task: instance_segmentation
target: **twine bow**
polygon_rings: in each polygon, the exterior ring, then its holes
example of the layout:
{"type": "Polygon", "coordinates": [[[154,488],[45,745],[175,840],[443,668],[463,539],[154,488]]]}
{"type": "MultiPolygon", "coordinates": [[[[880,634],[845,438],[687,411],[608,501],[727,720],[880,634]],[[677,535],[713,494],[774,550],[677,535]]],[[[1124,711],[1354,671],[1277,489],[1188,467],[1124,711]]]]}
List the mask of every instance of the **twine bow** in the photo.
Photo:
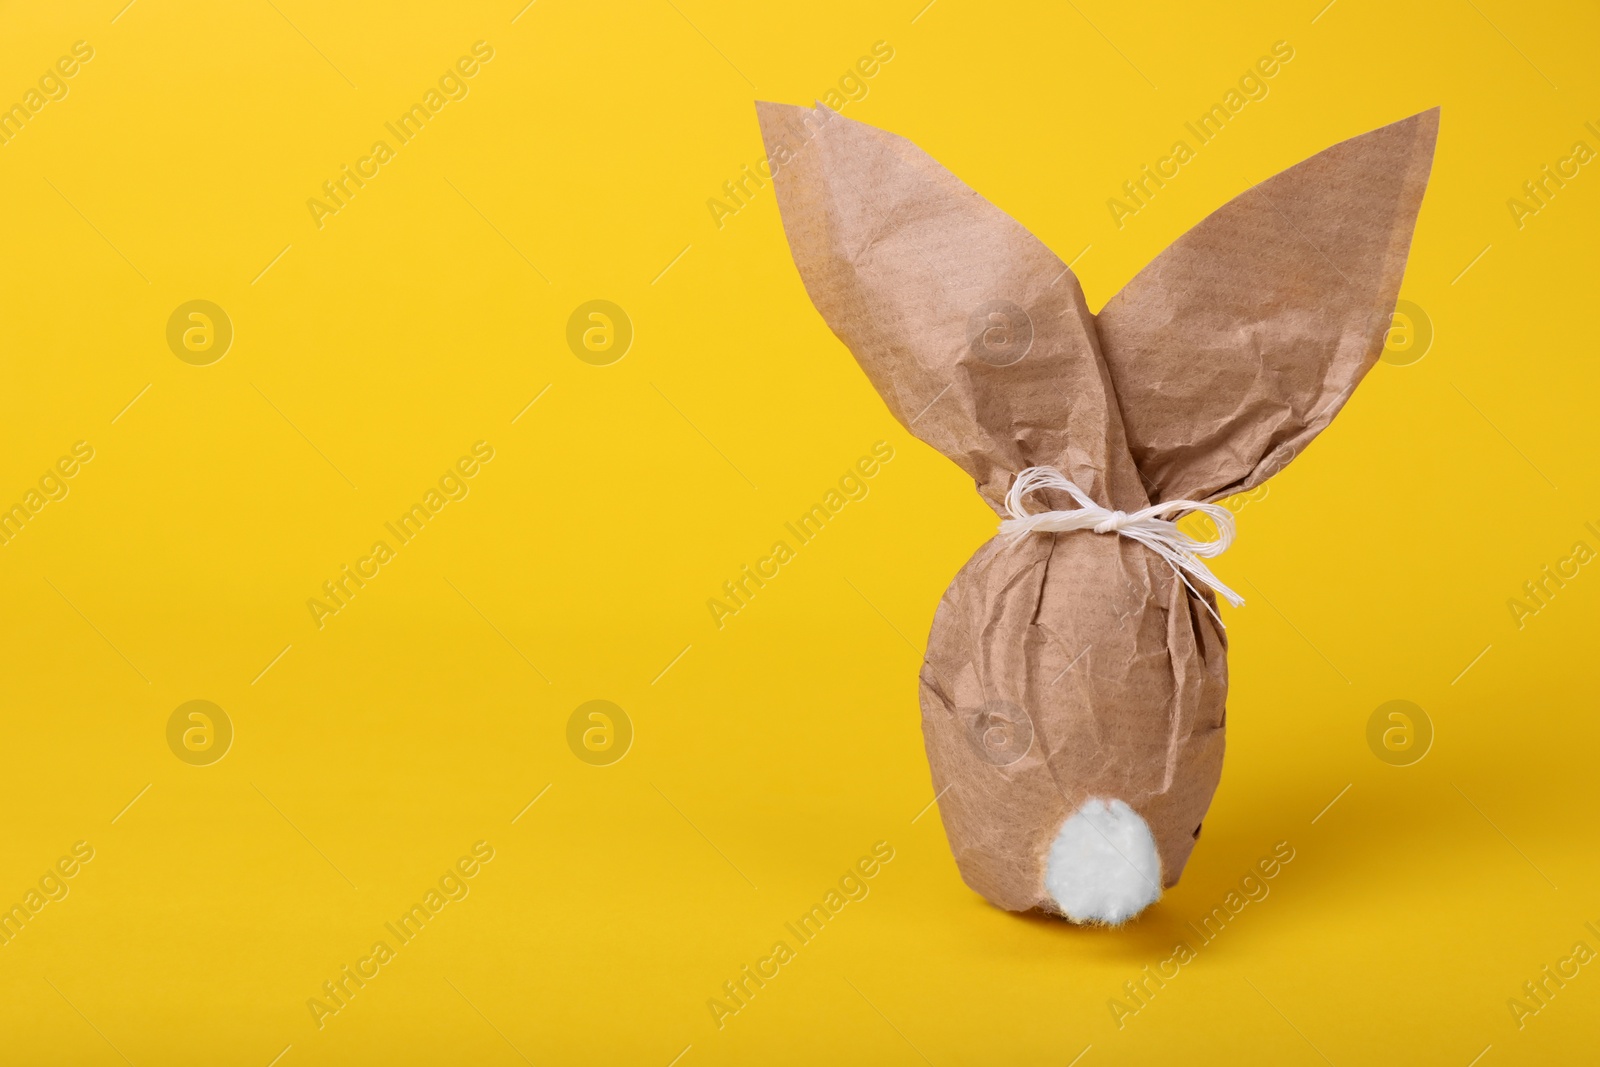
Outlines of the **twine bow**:
{"type": "Polygon", "coordinates": [[[1201,560],[1217,556],[1231,545],[1236,532],[1231,512],[1218,505],[1185,500],[1165,501],[1131,513],[1102,508],[1056,468],[1036,465],[1018,473],[1004,501],[1010,517],[1000,523],[1000,532],[1017,542],[1030,533],[1052,533],[1085,530],[1103,534],[1117,534],[1140,543],[1158,554],[1221,624],[1220,617],[1189,579],[1193,578],[1236,607],[1243,605],[1243,598],[1220,581],[1201,560]],[[1198,541],[1181,532],[1168,515],[1196,511],[1211,517],[1219,532],[1217,540],[1198,541]],[[1077,509],[1028,513],[1023,498],[1040,489],[1055,489],[1067,493],[1078,505],[1077,509]]]}

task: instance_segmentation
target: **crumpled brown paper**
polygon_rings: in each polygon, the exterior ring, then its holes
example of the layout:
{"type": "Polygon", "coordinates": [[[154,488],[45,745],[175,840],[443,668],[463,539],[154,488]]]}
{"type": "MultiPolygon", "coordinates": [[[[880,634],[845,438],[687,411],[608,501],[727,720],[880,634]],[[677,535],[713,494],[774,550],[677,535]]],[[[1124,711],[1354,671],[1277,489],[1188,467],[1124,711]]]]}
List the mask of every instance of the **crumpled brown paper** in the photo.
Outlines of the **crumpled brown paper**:
{"type": "MultiPolygon", "coordinates": [[[[1336,145],[1239,195],[1176,241],[1093,316],[1072,271],[1034,236],[907,140],[827,111],[757,104],[786,233],[806,291],[904,426],[965,469],[997,513],[1015,474],[1032,465],[1053,465],[1103,506],[1130,512],[1163,499],[1215,500],[1252,487],[1280,469],[1325,427],[1381,353],[1432,160],[1439,110],[1433,109],[1336,145]]],[[[1063,821],[1090,797],[1122,799],[1146,820],[1154,836],[1166,887],[1179,880],[1222,770],[1226,637],[1208,610],[1152,551],[1123,537],[1082,531],[986,542],[955,578],[936,611],[920,682],[925,740],[946,833],[964,880],[1003,909],[1061,911],[1044,887],[1045,858],[1063,821]]],[[[1071,500],[1037,495],[1032,510],[1070,508],[1071,500]]]]}

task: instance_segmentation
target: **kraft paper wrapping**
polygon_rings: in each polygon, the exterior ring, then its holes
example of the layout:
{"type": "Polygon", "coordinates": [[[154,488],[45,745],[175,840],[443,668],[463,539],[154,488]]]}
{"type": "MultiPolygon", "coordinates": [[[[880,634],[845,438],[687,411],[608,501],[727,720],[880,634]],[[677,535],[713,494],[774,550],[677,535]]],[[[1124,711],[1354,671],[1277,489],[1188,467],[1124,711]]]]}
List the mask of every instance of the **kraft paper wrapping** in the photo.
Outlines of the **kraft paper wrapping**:
{"type": "MultiPolygon", "coordinates": [[[[1015,474],[1032,465],[1055,466],[1103,506],[1130,512],[1162,499],[1214,500],[1252,487],[1282,468],[1329,422],[1382,351],[1431,163],[1438,122],[1437,108],[1343,142],[1241,194],[1176,241],[1093,316],[1073,272],[1039,240],[907,140],[828,111],[764,103],[757,106],[787,238],[808,295],[905,427],[964,468],[997,513],[1015,474]]],[[[1123,537],[1081,531],[986,542],[956,576],[936,610],[921,678],[922,720],[935,793],[952,851],[967,884],[1003,909],[1060,911],[1044,887],[1045,858],[1063,821],[1090,797],[1122,799],[1148,822],[1158,848],[1164,886],[1179,880],[1222,771],[1227,640],[1211,613],[1155,553],[1123,537]]],[[[1071,501],[1036,493],[1031,510],[1070,508],[1071,501]]]]}

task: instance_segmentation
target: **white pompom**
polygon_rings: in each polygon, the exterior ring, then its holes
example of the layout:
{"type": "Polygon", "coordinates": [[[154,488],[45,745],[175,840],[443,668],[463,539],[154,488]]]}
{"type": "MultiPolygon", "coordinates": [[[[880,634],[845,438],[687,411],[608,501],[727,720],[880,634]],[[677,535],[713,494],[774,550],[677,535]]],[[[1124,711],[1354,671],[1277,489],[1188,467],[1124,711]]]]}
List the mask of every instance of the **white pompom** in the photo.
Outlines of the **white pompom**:
{"type": "Polygon", "coordinates": [[[1144,819],[1120,799],[1090,798],[1062,824],[1049,854],[1045,876],[1046,889],[1062,911],[1073,922],[1121,924],[1161,897],[1160,859],[1150,830],[1144,819]]]}

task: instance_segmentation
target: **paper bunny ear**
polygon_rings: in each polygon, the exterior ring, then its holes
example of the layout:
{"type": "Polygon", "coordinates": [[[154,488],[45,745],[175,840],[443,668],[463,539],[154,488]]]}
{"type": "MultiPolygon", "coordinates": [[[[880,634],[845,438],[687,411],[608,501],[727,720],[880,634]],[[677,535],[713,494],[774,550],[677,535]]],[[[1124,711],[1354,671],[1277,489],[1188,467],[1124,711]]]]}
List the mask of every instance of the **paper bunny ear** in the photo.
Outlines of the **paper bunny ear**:
{"type": "Polygon", "coordinates": [[[759,102],[758,114],[792,255],[809,294],[830,327],[846,343],[902,425],[969,471],[985,498],[998,510],[1014,473],[1036,464],[1055,465],[1096,499],[1132,509],[1146,502],[1126,449],[1108,375],[1095,347],[1094,326],[1075,276],[1047,247],[909,141],[828,111],[759,102]]]}
{"type": "Polygon", "coordinates": [[[1382,351],[1432,161],[1440,112],[1435,108],[1333,146],[1243,193],[1187,232],[1138,274],[1096,317],[1101,347],[1115,385],[1129,447],[1154,499],[1213,500],[1253,487],[1280,469],[1329,423],[1382,351]]]}

